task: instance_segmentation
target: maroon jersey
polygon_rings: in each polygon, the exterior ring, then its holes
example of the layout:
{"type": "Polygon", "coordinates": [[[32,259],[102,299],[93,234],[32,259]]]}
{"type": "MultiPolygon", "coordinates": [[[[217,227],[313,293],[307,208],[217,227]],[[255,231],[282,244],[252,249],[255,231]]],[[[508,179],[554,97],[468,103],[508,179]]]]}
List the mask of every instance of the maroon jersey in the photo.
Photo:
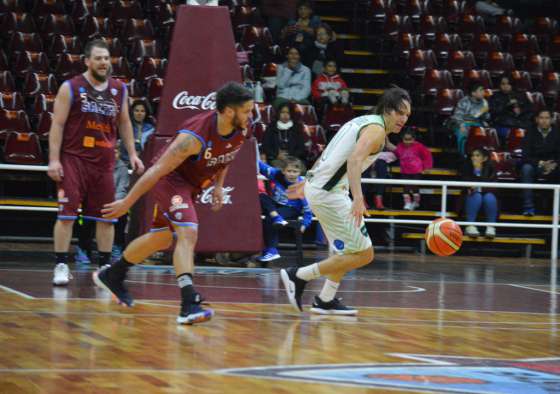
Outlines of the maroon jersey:
{"type": "Polygon", "coordinates": [[[109,77],[107,88],[103,91],[96,91],[83,75],[79,75],[65,82],[69,84],[71,95],[71,105],[68,117],[63,131],[62,153],[77,156],[100,169],[106,169],[113,170],[115,158],[114,150],[117,137],[117,133],[120,114],[126,94],[126,86],[121,82],[109,77]]]}
{"type": "MultiPolygon", "coordinates": [[[[202,144],[202,148],[198,156],[189,157],[173,171],[179,175],[191,185],[195,187],[198,191],[211,185],[214,181],[218,173],[232,162],[239,151],[246,138],[246,130],[242,129],[234,129],[229,136],[222,136],[218,134],[217,121],[218,115],[216,111],[212,111],[199,114],[192,117],[183,123],[177,132],[178,134],[187,133],[192,135],[198,139],[202,144]]],[[[164,147],[162,151],[168,147],[164,147]]]]}

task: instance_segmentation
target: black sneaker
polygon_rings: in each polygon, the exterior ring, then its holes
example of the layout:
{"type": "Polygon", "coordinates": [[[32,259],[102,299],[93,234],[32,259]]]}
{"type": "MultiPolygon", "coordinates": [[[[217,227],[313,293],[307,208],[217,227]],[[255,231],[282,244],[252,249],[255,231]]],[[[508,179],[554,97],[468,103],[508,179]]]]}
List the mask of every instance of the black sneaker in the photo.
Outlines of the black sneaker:
{"type": "Polygon", "coordinates": [[[94,283],[99,287],[108,290],[119,304],[129,306],[127,307],[132,307],[134,302],[132,297],[128,291],[124,284],[124,277],[121,279],[115,279],[110,276],[108,271],[111,267],[109,265],[105,265],[92,274],[94,283]]]}
{"type": "Polygon", "coordinates": [[[304,289],[307,283],[307,281],[301,279],[296,276],[297,267],[291,267],[287,269],[282,269],[280,272],[281,278],[283,283],[290,302],[299,312],[303,312],[302,303],[302,297],[304,289]]]}
{"type": "Polygon", "coordinates": [[[350,308],[344,305],[339,298],[335,298],[329,302],[325,302],[321,300],[318,296],[314,296],[314,301],[310,312],[323,315],[357,315],[358,311],[356,309],[350,308]]]}
{"type": "Polygon", "coordinates": [[[195,323],[199,323],[204,322],[210,320],[213,316],[215,312],[211,309],[204,309],[200,304],[205,300],[199,293],[195,292],[193,294],[193,300],[189,303],[182,302],[181,307],[181,311],[179,315],[176,320],[178,324],[184,324],[191,325],[195,323]]]}

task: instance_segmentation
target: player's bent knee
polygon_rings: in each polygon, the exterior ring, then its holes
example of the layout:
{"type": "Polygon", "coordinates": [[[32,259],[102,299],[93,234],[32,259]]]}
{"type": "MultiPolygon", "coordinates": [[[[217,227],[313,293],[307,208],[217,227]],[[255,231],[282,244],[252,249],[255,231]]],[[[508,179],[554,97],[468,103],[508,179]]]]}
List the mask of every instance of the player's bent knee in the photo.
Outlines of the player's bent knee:
{"type": "Polygon", "coordinates": [[[362,267],[363,266],[367,265],[372,262],[373,262],[374,254],[374,252],[373,247],[369,247],[369,248],[359,252],[360,256],[359,262],[360,262],[362,267]]]}
{"type": "Polygon", "coordinates": [[[176,227],[175,230],[177,236],[177,240],[178,242],[185,241],[191,243],[195,243],[197,242],[198,232],[196,228],[194,227],[176,227]]]}

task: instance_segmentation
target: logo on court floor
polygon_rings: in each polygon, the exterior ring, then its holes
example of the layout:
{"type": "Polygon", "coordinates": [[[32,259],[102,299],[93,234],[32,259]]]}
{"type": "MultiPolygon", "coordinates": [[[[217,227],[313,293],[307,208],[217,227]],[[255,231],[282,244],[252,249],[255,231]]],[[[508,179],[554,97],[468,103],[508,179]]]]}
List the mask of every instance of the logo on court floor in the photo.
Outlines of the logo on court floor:
{"type": "Polygon", "coordinates": [[[525,359],[513,360],[454,356],[404,354],[392,354],[390,355],[416,361],[412,363],[350,364],[317,365],[255,368],[221,370],[222,373],[236,375],[277,379],[298,380],[308,382],[329,383],[365,387],[376,387],[416,391],[451,393],[463,392],[478,394],[486,393],[501,394],[550,393],[557,392],[560,385],[560,357],[554,358],[525,359]]]}

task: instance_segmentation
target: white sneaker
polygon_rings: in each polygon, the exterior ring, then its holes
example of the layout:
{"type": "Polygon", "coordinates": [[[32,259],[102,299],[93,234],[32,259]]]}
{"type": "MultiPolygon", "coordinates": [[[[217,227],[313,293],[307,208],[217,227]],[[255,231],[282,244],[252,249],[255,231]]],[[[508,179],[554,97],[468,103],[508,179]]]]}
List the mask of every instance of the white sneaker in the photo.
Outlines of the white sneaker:
{"type": "Polygon", "coordinates": [[[486,229],[485,233],[485,237],[488,238],[492,239],[495,238],[496,234],[496,231],[494,227],[490,226],[489,225],[486,229]]]}
{"type": "Polygon", "coordinates": [[[54,270],[53,285],[58,286],[66,286],[69,282],[69,280],[73,277],[70,273],[68,265],[63,263],[60,263],[56,265],[54,270]]]}
{"type": "Polygon", "coordinates": [[[408,211],[412,211],[414,209],[413,207],[413,203],[411,202],[407,202],[406,204],[405,202],[403,209],[408,211]]]}
{"type": "Polygon", "coordinates": [[[465,233],[467,236],[475,238],[479,236],[480,234],[476,226],[470,225],[471,226],[467,226],[466,229],[465,233]]]}

